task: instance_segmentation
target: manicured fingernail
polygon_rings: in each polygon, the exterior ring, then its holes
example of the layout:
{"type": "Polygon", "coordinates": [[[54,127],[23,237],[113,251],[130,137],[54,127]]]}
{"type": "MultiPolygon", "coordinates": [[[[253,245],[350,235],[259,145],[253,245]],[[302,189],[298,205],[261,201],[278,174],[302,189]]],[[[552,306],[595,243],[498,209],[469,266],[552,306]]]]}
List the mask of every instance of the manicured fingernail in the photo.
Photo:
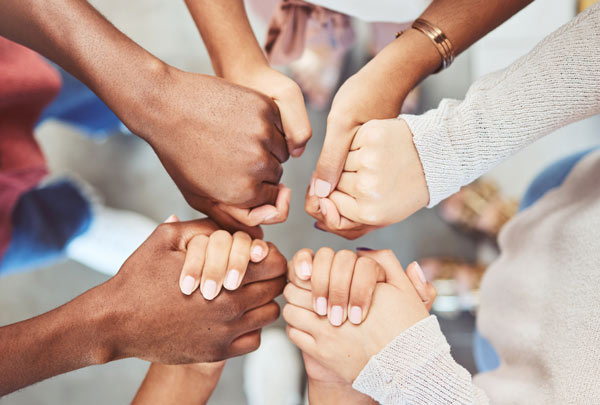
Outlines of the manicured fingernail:
{"type": "Polygon", "coordinates": [[[256,247],[253,247],[250,254],[251,258],[253,261],[257,261],[261,259],[263,254],[263,250],[262,247],[258,246],[254,246],[256,247]]]}
{"type": "Polygon", "coordinates": [[[180,288],[183,294],[188,295],[192,293],[195,286],[195,281],[194,277],[188,275],[188,276],[184,277],[180,284],[180,288]]]}
{"type": "Polygon", "coordinates": [[[178,217],[174,214],[172,214],[163,222],[166,223],[171,223],[176,222],[178,221],[178,217]]]}
{"type": "Polygon", "coordinates": [[[335,326],[339,326],[342,324],[343,310],[341,306],[335,306],[331,307],[330,319],[330,323],[335,326]]]}
{"type": "Polygon", "coordinates": [[[206,300],[212,300],[216,295],[216,288],[217,286],[215,281],[208,279],[204,281],[202,288],[202,294],[206,300]]]}
{"type": "Polygon", "coordinates": [[[354,324],[360,324],[362,321],[362,311],[361,307],[357,306],[352,306],[350,310],[349,316],[349,320],[354,324]]]}
{"type": "Polygon", "coordinates": [[[318,297],[316,300],[316,310],[317,314],[323,316],[327,315],[327,299],[324,297],[318,297]]]}
{"type": "Polygon", "coordinates": [[[304,151],[306,147],[307,146],[302,146],[304,147],[295,148],[297,149],[292,150],[291,154],[293,157],[297,157],[301,156],[304,151]]]}
{"type": "Polygon", "coordinates": [[[320,179],[316,179],[315,184],[315,192],[318,197],[325,197],[329,196],[331,189],[331,185],[330,183],[320,179]]]}
{"type": "Polygon", "coordinates": [[[314,179],[312,179],[310,184],[309,191],[309,196],[313,196],[315,195],[314,184],[314,182],[315,184],[314,179]]]}
{"type": "Polygon", "coordinates": [[[422,269],[418,263],[419,262],[414,262],[414,266],[416,270],[419,277],[423,283],[427,283],[427,280],[422,269]]]}
{"type": "Polygon", "coordinates": [[[327,212],[326,206],[325,205],[323,201],[324,200],[320,200],[319,202],[320,208],[320,212],[321,210],[322,215],[326,216],[327,212]]]}
{"type": "Polygon", "coordinates": [[[361,251],[372,251],[373,249],[366,247],[357,247],[356,250],[361,251]]]}
{"type": "Polygon", "coordinates": [[[299,267],[299,274],[302,279],[308,279],[311,275],[311,265],[307,262],[304,261],[299,264],[298,269],[299,267]]]}
{"type": "Polygon", "coordinates": [[[318,226],[316,221],[313,225],[315,229],[320,230],[318,231],[327,232],[325,231],[319,227],[318,226]]]}
{"type": "Polygon", "coordinates": [[[240,275],[239,271],[234,269],[231,269],[228,274],[224,283],[225,288],[232,290],[236,288],[237,288],[240,275]]]}

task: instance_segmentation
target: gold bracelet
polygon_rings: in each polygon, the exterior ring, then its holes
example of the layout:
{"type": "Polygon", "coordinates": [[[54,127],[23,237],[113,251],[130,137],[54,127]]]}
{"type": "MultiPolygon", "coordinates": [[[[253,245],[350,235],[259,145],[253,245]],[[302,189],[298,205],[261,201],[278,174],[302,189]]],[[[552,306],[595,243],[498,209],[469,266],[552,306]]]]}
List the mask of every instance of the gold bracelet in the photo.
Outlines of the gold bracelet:
{"type": "MultiPolygon", "coordinates": [[[[454,47],[442,30],[427,21],[420,18],[413,22],[412,28],[417,30],[429,37],[438,51],[442,59],[441,67],[435,73],[447,68],[451,65],[455,58],[454,47]]],[[[396,39],[403,33],[402,32],[396,33],[396,39]]]]}

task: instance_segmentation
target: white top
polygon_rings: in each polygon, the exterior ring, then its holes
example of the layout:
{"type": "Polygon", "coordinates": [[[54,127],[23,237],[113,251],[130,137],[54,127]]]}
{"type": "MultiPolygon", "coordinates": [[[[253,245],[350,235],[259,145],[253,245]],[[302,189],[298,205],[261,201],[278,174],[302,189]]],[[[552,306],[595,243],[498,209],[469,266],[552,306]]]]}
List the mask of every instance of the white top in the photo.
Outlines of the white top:
{"type": "Polygon", "coordinates": [[[391,22],[402,23],[416,19],[427,7],[431,2],[431,0],[309,0],[310,3],[322,6],[338,12],[352,16],[368,22],[391,22]]]}
{"type": "MultiPolygon", "coordinates": [[[[479,331],[489,340],[498,353],[501,363],[498,369],[473,377],[454,361],[435,317],[431,316],[408,329],[371,359],[354,382],[353,387],[384,404],[496,403],[501,404],[600,403],[600,292],[600,150],[588,155],[577,164],[561,186],[550,191],[532,206],[520,213],[504,227],[498,238],[502,256],[488,268],[481,285],[481,301],[477,322],[479,331]]],[[[439,108],[419,117],[402,115],[411,128],[424,168],[433,205],[521,148],[557,128],[600,112],[600,13],[599,3],[546,38],[533,51],[502,71],[483,77],[474,83],[463,102],[444,100],[439,108]]]]}

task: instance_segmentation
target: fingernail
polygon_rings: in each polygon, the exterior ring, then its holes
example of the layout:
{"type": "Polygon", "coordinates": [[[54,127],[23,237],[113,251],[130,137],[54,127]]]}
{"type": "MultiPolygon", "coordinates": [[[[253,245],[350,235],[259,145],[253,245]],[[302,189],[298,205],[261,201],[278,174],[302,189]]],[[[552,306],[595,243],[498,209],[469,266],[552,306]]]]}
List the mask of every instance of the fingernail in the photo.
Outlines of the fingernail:
{"type": "Polygon", "coordinates": [[[313,225],[314,228],[320,231],[325,232],[324,230],[319,227],[318,226],[316,221],[313,225]]]}
{"type": "Polygon", "coordinates": [[[212,280],[209,279],[204,281],[202,289],[202,294],[206,300],[212,300],[216,295],[216,282],[212,280]]]}
{"type": "Polygon", "coordinates": [[[314,179],[312,179],[310,184],[309,191],[309,196],[313,196],[315,195],[314,184],[315,183],[314,179]]]}
{"type": "Polygon", "coordinates": [[[373,249],[366,247],[357,247],[356,250],[361,251],[372,251],[373,249]]]}
{"type": "Polygon", "coordinates": [[[295,148],[297,149],[292,150],[291,154],[293,157],[297,157],[301,156],[304,151],[306,147],[307,146],[302,146],[304,147],[295,148]]]}
{"type": "Polygon", "coordinates": [[[330,183],[320,179],[316,179],[315,184],[315,192],[318,197],[325,197],[329,196],[331,189],[331,185],[330,183]]]}
{"type": "Polygon", "coordinates": [[[324,297],[318,297],[316,301],[316,310],[317,314],[323,316],[327,315],[327,299],[324,297]]]}
{"type": "Polygon", "coordinates": [[[170,223],[177,222],[178,220],[177,216],[175,214],[171,214],[164,222],[165,223],[170,223]]]}
{"type": "Polygon", "coordinates": [[[416,270],[419,277],[423,283],[427,283],[427,280],[422,269],[418,263],[419,262],[414,262],[414,266],[416,270]]]}
{"type": "Polygon", "coordinates": [[[325,204],[324,205],[323,200],[320,200],[319,202],[321,214],[322,213],[325,217],[327,213],[327,210],[325,204]]]}
{"type": "Polygon", "coordinates": [[[257,261],[261,259],[263,254],[263,250],[262,247],[258,246],[256,246],[252,248],[250,256],[253,261],[257,261]]]}
{"type": "Polygon", "coordinates": [[[310,278],[311,274],[311,265],[307,262],[304,261],[299,264],[299,274],[301,278],[306,279],[310,278]]]}
{"type": "Polygon", "coordinates": [[[180,284],[180,288],[183,294],[188,295],[192,293],[195,286],[195,281],[194,277],[188,275],[188,276],[184,277],[180,284]]]}
{"type": "Polygon", "coordinates": [[[238,270],[233,269],[229,271],[229,272],[224,283],[225,288],[229,289],[230,290],[237,288],[240,274],[238,270]]]}
{"type": "Polygon", "coordinates": [[[335,326],[339,326],[342,324],[343,310],[341,306],[336,305],[331,308],[330,319],[330,323],[335,326]]]}
{"type": "Polygon", "coordinates": [[[360,324],[362,321],[362,311],[361,307],[357,306],[352,306],[349,315],[349,320],[354,324],[360,324]]]}

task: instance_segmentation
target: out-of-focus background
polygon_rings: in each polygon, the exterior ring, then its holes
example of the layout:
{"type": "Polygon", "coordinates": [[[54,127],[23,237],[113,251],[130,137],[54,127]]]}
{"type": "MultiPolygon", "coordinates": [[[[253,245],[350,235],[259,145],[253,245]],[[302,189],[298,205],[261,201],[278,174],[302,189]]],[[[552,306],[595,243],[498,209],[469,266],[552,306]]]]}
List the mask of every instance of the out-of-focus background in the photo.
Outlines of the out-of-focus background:
{"type": "MultiPolygon", "coordinates": [[[[361,247],[394,249],[403,264],[423,259],[431,277],[437,279],[441,297],[435,305],[457,359],[472,372],[476,371],[472,353],[473,316],[477,303],[477,281],[486,264],[498,254],[493,239],[503,221],[498,216],[510,216],[529,183],[542,168],[563,156],[599,143],[600,116],[568,126],[533,145],[496,168],[470,193],[466,193],[442,210],[422,210],[401,223],[373,233],[355,241],[348,241],[314,229],[312,220],[303,210],[304,193],[318,157],[324,136],[328,106],[308,109],[314,136],[302,158],[286,162],[283,182],[293,190],[292,207],[288,221],[283,224],[265,227],[265,239],[273,241],[288,258],[300,248],[329,246],[335,249],[361,247]],[[486,204],[484,212],[472,207],[482,198],[486,204]]],[[[134,136],[118,131],[111,136],[91,139],[72,126],[51,119],[39,127],[37,133],[54,177],[77,174],[81,180],[91,185],[108,207],[140,213],[158,223],[174,212],[183,220],[199,217],[198,213],[188,207],[149,146],[134,136]]],[[[543,37],[572,18],[577,11],[577,0],[538,0],[461,55],[449,69],[426,80],[414,96],[412,108],[419,112],[435,107],[442,98],[462,98],[471,82],[481,75],[504,67],[529,50],[543,37]]],[[[187,71],[211,74],[212,70],[206,51],[183,2],[156,0],[125,2],[117,0],[94,0],[94,4],[119,28],[140,44],[167,62],[187,71]]],[[[146,362],[130,359],[73,372],[54,378],[0,399],[0,404],[93,404],[126,403],[131,400],[148,367],[146,362]]],[[[32,271],[0,278],[0,324],[4,325],[34,316],[57,306],[108,278],[70,259],[32,271]]],[[[245,400],[242,389],[242,358],[228,361],[222,378],[210,404],[244,404],[245,400]]],[[[341,80],[357,70],[368,60],[371,31],[366,23],[355,21],[358,43],[343,60],[341,80]]],[[[259,40],[265,37],[266,23],[250,10],[251,19],[259,40]]]]}

